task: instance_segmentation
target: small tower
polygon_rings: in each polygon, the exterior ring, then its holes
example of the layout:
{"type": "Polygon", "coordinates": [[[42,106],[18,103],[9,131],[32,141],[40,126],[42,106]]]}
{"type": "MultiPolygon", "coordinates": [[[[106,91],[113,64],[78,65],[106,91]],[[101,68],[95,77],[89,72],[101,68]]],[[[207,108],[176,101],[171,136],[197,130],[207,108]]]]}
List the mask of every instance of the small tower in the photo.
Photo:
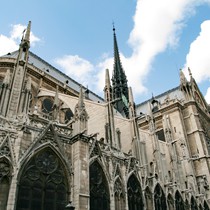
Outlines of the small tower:
{"type": "Polygon", "coordinates": [[[121,99],[115,103],[115,108],[126,117],[128,118],[129,114],[128,107],[128,91],[127,78],[123,69],[122,66],[119,53],[116,36],[115,32],[115,28],[113,26],[114,44],[114,67],[113,71],[112,80],[113,100],[117,99],[121,99]]]}
{"type": "Polygon", "coordinates": [[[75,119],[74,128],[74,133],[77,134],[82,132],[87,133],[87,126],[88,116],[87,112],[85,108],[84,98],[83,91],[83,90],[81,86],[80,90],[78,102],[76,106],[75,105],[74,121],[75,119]]]}
{"type": "Polygon", "coordinates": [[[109,145],[111,146],[120,148],[119,147],[119,145],[117,145],[115,135],[114,115],[113,108],[113,104],[117,102],[118,101],[112,100],[112,88],[110,84],[110,80],[109,71],[110,70],[106,69],[105,80],[104,96],[106,103],[107,101],[106,110],[107,110],[106,117],[106,121],[105,130],[107,143],[111,144],[109,145]]]}
{"type": "Polygon", "coordinates": [[[26,31],[24,31],[25,33],[22,38],[20,45],[18,54],[16,62],[14,68],[10,85],[11,90],[10,94],[9,101],[6,112],[6,117],[12,118],[16,118],[18,114],[19,110],[21,110],[21,104],[22,90],[23,92],[25,87],[26,71],[28,62],[28,58],[30,45],[30,35],[31,25],[31,21],[29,21],[26,31]]]}
{"type": "Polygon", "coordinates": [[[107,68],[106,70],[105,77],[105,81],[104,94],[104,98],[106,102],[110,102],[112,99],[112,88],[110,82],[109,70],[107,68]]]}

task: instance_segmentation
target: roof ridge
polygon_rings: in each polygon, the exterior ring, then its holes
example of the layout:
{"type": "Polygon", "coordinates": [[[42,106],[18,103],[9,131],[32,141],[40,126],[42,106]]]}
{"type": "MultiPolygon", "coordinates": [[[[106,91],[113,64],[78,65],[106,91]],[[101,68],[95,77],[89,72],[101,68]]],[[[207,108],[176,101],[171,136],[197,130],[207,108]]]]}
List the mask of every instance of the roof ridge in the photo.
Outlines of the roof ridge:
{"type": "MultiPolygon", "coordinates": [[[[164,92],[154,97],[155,98],[157,99],[165,95],[167,95],[167,94],[179,89],[180,86],[177,86],[164,92]]],[[[142,102],[136,105],[136,107],[140,106],[150,101],[152,99],[148,99],[148,100],[142,102]]]]}

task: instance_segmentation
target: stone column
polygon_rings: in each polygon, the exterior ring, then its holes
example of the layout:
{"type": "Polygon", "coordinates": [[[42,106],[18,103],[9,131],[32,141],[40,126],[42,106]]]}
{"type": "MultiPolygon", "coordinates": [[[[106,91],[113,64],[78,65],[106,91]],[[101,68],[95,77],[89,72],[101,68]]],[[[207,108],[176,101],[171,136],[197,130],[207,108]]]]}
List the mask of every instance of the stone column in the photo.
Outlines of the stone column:
{"type": "Polygon", "coordinates": [[[73,196],[72,194],[73,202],[72,200],[74,207],[75,205],[75,210],[88,210],[89,208],[89,146],[87,137],[81,136],[83,135],[79,134],[75,136],[76,140],[73,144],[72,147],[72,153],[73,171],[74,175],[73,176],[73,196]]]}

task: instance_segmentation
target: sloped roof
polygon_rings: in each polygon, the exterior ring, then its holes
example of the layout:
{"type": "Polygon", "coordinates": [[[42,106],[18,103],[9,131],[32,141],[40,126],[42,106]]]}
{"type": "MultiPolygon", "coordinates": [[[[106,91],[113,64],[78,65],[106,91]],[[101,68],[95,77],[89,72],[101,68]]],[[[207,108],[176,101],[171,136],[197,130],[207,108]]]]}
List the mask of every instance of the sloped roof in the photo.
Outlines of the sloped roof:
{"type": "MultiPolygon", "coordinates": [[[[178,85],[177,87],[176,87],[165,92],[161,94],[154,97],[159,103],[163,103],[167,96],[168,97],[171,99],[175,99],[182,100],[184,99],[184,96],[178,85]]],[[[143,113],[147,113],[148,109],[148,102],[151,102],[152,99],[151,98],[141,103],[136,105],[137,115],[141,112],[143,113]]]]}
{"type": "MultiPolygon", "coordinates": [[[[53,66],[41,58],[30,51],[29,52],[29,58],[28,63],[34,66],[43,71],[47,74],[55,78],[61,82],[65,84],[69,87],[73,89],[78,92],[80,91],[81,84],[76,81],[53,66]]],[[[104,99],[93,92],[89,90],[89,99],[95,101],[99,102],[103,102],[104,100],[104,99]]],[[[12,58],[16,59],[18,55],[18,50],[13,52],[12,52],[0,57],[7,58],[12,58]]],[[[86,89],[84,86],[83,89],[86,89]]]]}

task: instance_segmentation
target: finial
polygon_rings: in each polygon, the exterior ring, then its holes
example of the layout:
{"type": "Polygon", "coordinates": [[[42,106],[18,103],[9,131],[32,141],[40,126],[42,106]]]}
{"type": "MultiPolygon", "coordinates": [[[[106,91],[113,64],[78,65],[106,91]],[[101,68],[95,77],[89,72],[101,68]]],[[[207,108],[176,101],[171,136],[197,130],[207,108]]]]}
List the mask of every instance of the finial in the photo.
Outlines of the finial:
{"type": "Polygon", "coordinates": [[[83,94],[83,88],[81,84],[80,86],[79,99],[78,104],[79,108],[83,109],[82,108],[84,107],[84,103],[83,98],[84,97],[83,94]]]}
{"type": "Polygon", "coordinates": [[[192,77],[192,73],[190,68],[188,67],[189,76],[192,77]]]}
{"type": "Polygon", "coordinates": [[[31,25],[31,21],[29,21],[26,31],[24,39],[27,41],[30,41],[30,37],[31,25]]]}
{"type": "Polygon", "coordinates": [[[115,30],[114,21],[112,23],[113,27],[113,31],[115,34],[115,30]]]}
{"type": "Polygon", "coordinates": [[[129,101],[133,106],[134,102],[133,96],[132,89],[130,86],[128,90],[129,90],[128,94],[129,92],[129,101]]]}
{"type": "Polygon", "coordinates": [[[110,82],[109,69],[106,69],[105,76],[105,87],[106,85],[109,89],[110,87],[110,82]]]}

